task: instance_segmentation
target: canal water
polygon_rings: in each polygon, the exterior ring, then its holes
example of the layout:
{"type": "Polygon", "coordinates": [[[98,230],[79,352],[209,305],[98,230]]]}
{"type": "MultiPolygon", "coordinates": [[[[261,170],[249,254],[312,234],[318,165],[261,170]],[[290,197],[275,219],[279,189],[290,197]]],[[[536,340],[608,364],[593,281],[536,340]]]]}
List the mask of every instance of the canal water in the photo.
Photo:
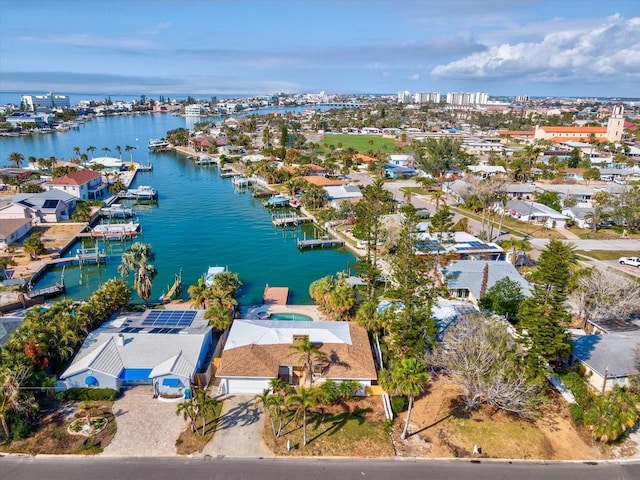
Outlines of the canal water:
{"type": "MultiPolygon", "coordinates": [[[[133,152],[133,160],[146,164],[149,160],[153,166],[153,172],[139,172],[132,186],[151,185],[159,191],[158,203],[134,206],[144,233],[135,240],[151,244],[156,256],[155,265],[158,271],[153,287],[152,300],[157,300],[173,282],[175,275],[181,272],[183,280],[182,298],[188,298],[187,288],[201,277],[209,266],[224,266],[238,274],[243,284],[239,300],[242,305],[260,305],[265,285],[290,287],[289,303],[311,303],[308,291],[310,283],[319,278],[349,269],[356,257],[344,249],[298,251],[296,239],[321,234],[313,225],[286,229],[271,226],[271,211],[263,206],[261,200],[252,197],[250,190],[236,190],[229,179],[222,179],[216,166],[196,166],[194,161],[175,153],[148,154],[147,145],[149,138],[160,138],[170,129],[189,126],[185,118],[163,114],[98,118],[86,123],[77,130],[38,136],[0,138],[0,155],[6,159],[11,152],[18,151],[25,156],[68,158],[73,155],[73,148],[78,145],[83,153],[89,145],[96,146],[94,156],[103,156],[102,147],[110,148],[109,156],[117,156],[115,145],[122,146],[123,161],[129,158],[123,147],[139,145],[133,152]]],[[[107,264],[100,266],[68,267],[51,270],[35,287],[42,288],[53,284],[64,277],[68,298],[78,299],[87,298],[102,283],[116,276],[122,252],[129,244],[117,242],[101,243],[97,246],[108,254],[107,264]]],[[[69,251],[70,256],[83,245],[79,242],[69,251]]],[[[94,246],[85,240],[85,247],[94,246]]]]}

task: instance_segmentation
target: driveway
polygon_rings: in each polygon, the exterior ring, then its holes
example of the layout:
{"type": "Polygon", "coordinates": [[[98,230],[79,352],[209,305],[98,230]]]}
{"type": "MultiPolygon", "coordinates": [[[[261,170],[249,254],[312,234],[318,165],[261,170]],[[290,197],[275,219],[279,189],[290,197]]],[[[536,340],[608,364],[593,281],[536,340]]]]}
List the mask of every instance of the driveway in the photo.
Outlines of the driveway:
{"type": "Polygon", "coordinates": [[[262,435],[265,418],[261,409],[255,404],[254,395],[228,395],[221,398],[223,402],[223,407],[217,429],[212,440],[204,447],[203,454],[215,457],[219,456],[260,458],[261,457],[273,457],[274,455],[264,443],[262,435]]]}
{"type": "Polygon", "coordinates": [[[153,398],[152,386],[139,386],[126,391],[123,396],[114,403],[113,410],[117,425],[117,432],[113,440],[104,450],[103,455],[108,456],[152,457],[156,456],[176,456],[176,451],[175,443],[181,431],[185,429],[187,425],[182,416],[176,416],[177,402],[162,402],[153,398]]]}

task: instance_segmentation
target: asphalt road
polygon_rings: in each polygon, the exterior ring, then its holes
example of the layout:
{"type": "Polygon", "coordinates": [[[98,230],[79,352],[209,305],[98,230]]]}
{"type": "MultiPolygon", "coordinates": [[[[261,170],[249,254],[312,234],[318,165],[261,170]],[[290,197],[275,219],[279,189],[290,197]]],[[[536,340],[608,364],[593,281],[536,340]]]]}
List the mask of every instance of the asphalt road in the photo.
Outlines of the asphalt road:
{"type": "Polygon", "coordinates": [[[104,479],[133,480],[143,479],[164,480],[173,480],[177,478],[200,479],[249,480],[330,480],[334,479],[347,480],[363,479],[386,480],[397,478],[404,480],[424,479],[431,480],[492,480],[507,479],[530,480],[632,480],[640,478],[640,463],[597,463],[501,462],[458,460],[443,461],[425,460],[323,459],[253,459],[209,458],[136,458],[66,457],[0,457],[0,480],[31,480],[35,479],[56,480],[100,480],[104,479]]]}

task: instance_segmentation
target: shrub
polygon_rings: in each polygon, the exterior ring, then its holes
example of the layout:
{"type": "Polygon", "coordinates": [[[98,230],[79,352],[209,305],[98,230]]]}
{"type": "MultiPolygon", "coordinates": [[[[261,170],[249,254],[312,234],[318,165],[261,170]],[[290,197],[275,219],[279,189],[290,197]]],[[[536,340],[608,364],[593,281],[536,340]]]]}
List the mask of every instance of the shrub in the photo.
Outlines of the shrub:
{"type": "Polygon", "coordinates": [[[31,422],[26,418],[15,414],[7,415],[7,421],[11,435],[12,440],[19,440],[27,438],[31,433],[32,427],[31,422]]]}
{"type": "Polygon", "coordinates": [[[568,407],[572,417],[574,424],[578,426],[582,426],[584,422],[584,409],[579,405],[575,403],[570,403],[568,407]]]}
{"type": "Polygon", "coordinates": [[[60,400],[76,402],[85,401],[114,401],[119,396],[119,392],[115,390],[107,388],[72,388],[59,393],[55,396],[60,400]]]}
{"type": "Polygon", "coordinates": [[[392,411],[396,414],[398,414],[404,410],[405,406],[406,400],[404,396],[393,396],[389,399],[391,400],[391,405],[392,411]]]}

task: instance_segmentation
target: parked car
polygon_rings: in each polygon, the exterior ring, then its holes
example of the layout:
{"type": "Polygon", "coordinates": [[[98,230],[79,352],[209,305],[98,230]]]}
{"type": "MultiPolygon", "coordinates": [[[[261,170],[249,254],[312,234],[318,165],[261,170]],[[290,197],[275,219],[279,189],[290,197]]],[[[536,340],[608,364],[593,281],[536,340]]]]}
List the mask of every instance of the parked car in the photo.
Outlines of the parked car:
{"type": "Polygon", "coordinates": [[[624,265],[638,267],[640,268],[640,257],[620,257],[618,261],[619,264],[624,265]]]}

